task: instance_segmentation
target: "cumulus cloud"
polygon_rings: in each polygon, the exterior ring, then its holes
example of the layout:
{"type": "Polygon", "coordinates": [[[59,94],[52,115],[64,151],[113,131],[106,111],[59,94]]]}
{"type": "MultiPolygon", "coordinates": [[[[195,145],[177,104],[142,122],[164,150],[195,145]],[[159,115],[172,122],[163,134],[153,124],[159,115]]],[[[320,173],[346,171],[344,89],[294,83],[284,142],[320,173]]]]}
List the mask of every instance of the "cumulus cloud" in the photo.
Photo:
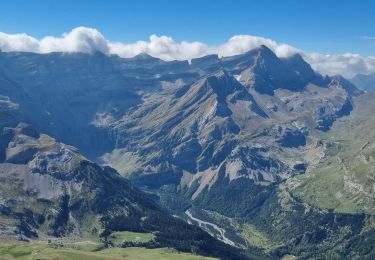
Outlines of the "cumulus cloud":
{"type": "Polygon", "coordinates": [[[311,64],[314,69],[325,74],[331,75],[340,74],[350,78],[360,73],[364,74],[368,74],[375,73],[375,57],[369,56],[363,56],[356,54],[348,53],[341,55],[325,55],[317,53],[311,53],[309,54],[304,54],[304,58],[311,64]]]}
{"type": "Polygon", "coordinates": [[[220,56],[228,56],[240,54],[248,51],[261,45],[265,45],[271,49],[280,57],[287,57],[296,53],[301,53],[307,61],[311,64],[313,68],[322,73],[330,75],[337,74],[341,74],[347,77],[351,77],[358,73],[375,73],[375,57],[368,56],[366,57],[355,54],[331,55],[326,55],[318,53],[307,53],[292,46],[262,37],[249,35],[237,35],[232,37],[226,42],[217,46],[210,46],[201,42],[176,42],[173,38],[166,36],[151,35],[148,41],[139,41],[132,43],[113,42],[108,40],[96,29],[84,27],[76,27],[72,31],[62,34],[60,37],[48,36],[41,39],[37,39],[26,34],[8,34],[0,32],[0,50],[7,52],[14,51],[24,51],[40,53],[59,52],[77,52],[92,53],[98,51],[108,54],[115,54],[125,58],[132,57],[141,53],[147,53],[152,56],[165,60],[188,60],[210,54],[217,54],[220,56]]]}
{"type": "Polygon", "coordinates": [[[210,54],[215,52],[214,50],[205,44],[200,42],[189,42],[183,41],[179,43],[175,42],[171,37],[163,36],[151,35],[148,42],[144,41],[138,41],[134,43],[130,44],[125,44],[118,42],[109,44],[110,48],[110,53],[118,55],[122,57],[132,57],[138,54],[143,53],[147,53],[152,56],[157,57],[161,59],[168,60],[186,60],[210,54]]]}
{"type": "Polygon", "coordinates": [[[48,36],[38,40],[26,34],[7,34],[0,32],[0,50],[7,52],[12,51],[22,51],[42,53],[57,52],[78,52],[91,53],[96,51],[100,51],[104,53],[109,53],[109,43],[100,32],[95,29],[83,27],[76,27],[71,32],[65,33],[60,37],[48,36]]]}
{"type": "Polygon", "coordinates": [[[68,33],[64,33],[61,37],[56,37],[48,36],[44,38],[39,41],[39,50],[41,53],[56,52],[78,52],[91,53],[97,51],[108,53],[109,49],[109,43],[100,32],[95,29],[83,27],[77,27],[68,33]]]}
{"type": "Polygon", "coordinates": [[[301,51],[291,46],[286,44],[281,44],[269,39],[261,37],[248,35],[237,35],[232,37],[225,43],[217,47],[217,53],[221,56],[230,56],[239,54],[244,53],[261,45],[265,45],[271,49],[280,57],[286,57],[301,51]]]}
{"type": "Polygon", "coordinates": [[[36,39],[24,33],[20,34],[7,34],[0,32],[0,50],[7,52],[12,51],[21,51],[38,52],[39,50],[39,41],[36,39]]]}
{"type": "Polygon", "coordinates": [[[166,60],[188,60],[210,54],[217,54],[222,57],[235,55],[244,53],[259,46],[264,45],[268,46],[271,49],[280,57],[286,57],[301,51],[293,47],[285,44],[280,44],[272,40],[261,37],[248,35],[237,35],[232,37],[226,42],[218,46],[209,46],[200,42],[189,42],[183,41],[180,43],[176,43],[171,37],[163,36],[151,35],[148,42],[144,41],[138,41],[135,43],[130,44],[116,43],[110,43],[110,53],[117,54],[122,57],[132,57],[140,53],[147,53],[153,56],[166,60]]]}

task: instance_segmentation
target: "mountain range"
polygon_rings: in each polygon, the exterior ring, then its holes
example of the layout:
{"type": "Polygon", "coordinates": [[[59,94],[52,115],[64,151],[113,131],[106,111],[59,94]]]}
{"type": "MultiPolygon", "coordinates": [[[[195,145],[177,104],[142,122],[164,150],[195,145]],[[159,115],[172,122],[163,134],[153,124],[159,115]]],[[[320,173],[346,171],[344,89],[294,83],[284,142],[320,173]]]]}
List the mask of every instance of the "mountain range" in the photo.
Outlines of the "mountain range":
{"type": "Polygon", "coordinates": [[[321,76],[298,54],[281,59],[264,45],[243,54],[229,57],[207,56],[187,61],[164,61],[145,54],[126,59],[103,54],[63,53],[40,54],[17,52],[0,52],[0,108],[1,236],[28,239],[59,237],[97,237],[106,246],[111,245],[111,234],[118,232],[152,233],[156,236],[147,246],[161,247],[170,246],[182,251],[228,259],[297,257],[302,258],[371,258],[375,253],[371,245],[375,238],[373,211],[374,167],[371,111],[374,107],[374,97],[354,80],[350,81],[340,76],[321,76]]]}
{"type": "Polygon", "coordinates": [[[367,75],[363,74],[358,74],[351,80],[355,85],[364,90],[371,91],[373,91],[375,87],[375,74],[369,74],[367,75]]]}

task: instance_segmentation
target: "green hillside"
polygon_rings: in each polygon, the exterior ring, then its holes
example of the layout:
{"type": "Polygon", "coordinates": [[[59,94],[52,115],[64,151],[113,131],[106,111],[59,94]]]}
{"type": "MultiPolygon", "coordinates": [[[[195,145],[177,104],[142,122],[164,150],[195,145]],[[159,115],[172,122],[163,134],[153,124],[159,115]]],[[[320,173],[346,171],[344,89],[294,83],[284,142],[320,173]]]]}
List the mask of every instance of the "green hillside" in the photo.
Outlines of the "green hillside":
{"type": "MultiPolygon", "coordinates": [[[[86,260],[84,259],[93,260],[113,260],[117,259],[134,260],[144,260],[148,259],[161,260],[182,260],[215,259],[213,258],[205,257],[192,254],[179,252],[173,249],[165,248],[150,249],[142,248],[112,248],[93,252],[85,250],[74,249],[72,244],[68,245],[56,244],[47,244],[46,242],[24,243],[12,243],[2,241],[4,242],[0,242],[0,259],[18,259],[23,260],[46,259],[56,259],[71,260],[75,259],[86,260]]],[[[85,242],[77,242],[76,245],[89,244],[90,240],[85,242]]]]}
{"type": "Polygon", "coordinates": [[[367,94],[359,97],[355,99],[355,108],[351,115],[338,120],[330,131],[319,136],[322,140],[320,146],[322,153],[319,163],[311,166],[307,174],[300,176],[289,185],[292,190],[294,195],[302,199],[309,204],[317,206],[321,208],[331,208],[338,212],[354,213],[358,212],[375,213],[375,130],[375,118],[373,115],[375,107],[375,98],[373,94],[367,94]]]}

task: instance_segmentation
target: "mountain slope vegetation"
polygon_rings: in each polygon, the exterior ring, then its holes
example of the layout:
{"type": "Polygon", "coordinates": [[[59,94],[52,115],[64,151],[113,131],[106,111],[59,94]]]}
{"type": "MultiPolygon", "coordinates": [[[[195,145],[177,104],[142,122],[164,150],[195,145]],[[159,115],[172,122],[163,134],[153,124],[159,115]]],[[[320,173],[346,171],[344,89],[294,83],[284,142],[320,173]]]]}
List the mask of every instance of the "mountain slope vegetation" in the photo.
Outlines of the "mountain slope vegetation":
{"type": "Polygon", "coordinates": [[[58,142],[54,139],[44,134],[40,134],[29,125],[19,123],[9,112],[2,110],[0,114],[1,148],[2,158],[0,162],[1,187],[0,202],[0,233],[2,238],[22,240],[45,240],[55,238],[73,238],[77,240],[93,240],[103,248],[114,245],[111,237],[117,236],[124,231],[135,232],[152,235],[148,241],[131,241],[118,244],[119,247],[140,246],[154,248],[171,247],[181,251],[227,258],[241,258],[241,253],[218,241],[197,227],[192,226],[177,218],[172,216],[158,205],[152,198],[135,187],[110,167],[102,167],[88,160],[80,154],[76,148],[58,142]]]}

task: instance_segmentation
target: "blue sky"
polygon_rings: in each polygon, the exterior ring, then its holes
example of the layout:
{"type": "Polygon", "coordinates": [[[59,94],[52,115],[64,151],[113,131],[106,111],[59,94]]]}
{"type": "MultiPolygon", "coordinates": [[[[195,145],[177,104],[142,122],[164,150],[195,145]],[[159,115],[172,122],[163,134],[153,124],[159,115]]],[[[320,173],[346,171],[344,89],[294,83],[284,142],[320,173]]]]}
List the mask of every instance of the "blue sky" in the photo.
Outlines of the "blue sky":
{"type": "Polygon", "coordinates": [[[210,45],[216,45],[225,41],[233,35],[244,34],[263,36],[277,41],[286,43],[309,52],[315,52],[337,54],[349,52],[375,56],[375,1],[364,0],[360,1],[336,0],[315,1],[301,0],[272,1],[268,0],[238,1],[210,0],[190,1],[174,0],[134,1],[98,0],[94,1],[50,0],[2,0],[0,11],[0,31],[11,34],[23,32],[38,38],[48,35],[58,36],[78,26],[84,26],[98,29],[108,40],[130,43],[139,40],[147,40],[151,34],[172,36],[176,41],[186,40],[191,41],[200,41],[210,45]]]}

